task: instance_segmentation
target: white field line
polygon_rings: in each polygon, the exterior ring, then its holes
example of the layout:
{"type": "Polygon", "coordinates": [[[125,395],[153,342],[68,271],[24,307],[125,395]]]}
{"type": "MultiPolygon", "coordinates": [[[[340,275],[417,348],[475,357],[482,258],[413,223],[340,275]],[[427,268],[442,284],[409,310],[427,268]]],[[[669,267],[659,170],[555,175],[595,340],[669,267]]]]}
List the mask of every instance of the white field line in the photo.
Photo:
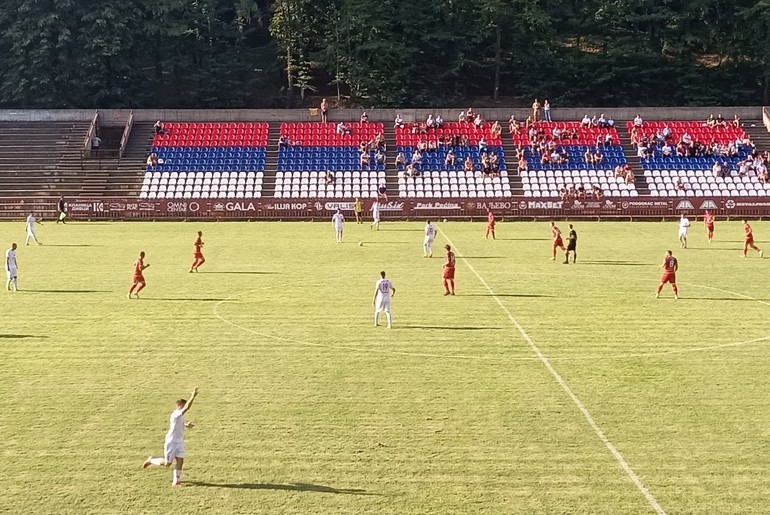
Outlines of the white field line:
{"type": "MultiPolygon", "coordinates": [[[[582,402],[559,373],[552,365],[548,358],[544,355],[538,346],[492,289],[482,276],[478,273],[468,260],[463,259],[466,265],[482,284],[529,346],[534,354],[550,373],[563,390],[570,398],[582,414],[597,436],[615,458],[619,464],[646,499],[649,504],[658,515],[665,515],[665,511],[647,488],[615,446],[609,439],[582,402]]],[[[462,258],[461,253],[440,227],[439,230],[447,241],[453,248],[458,257],[462,258]]]]}

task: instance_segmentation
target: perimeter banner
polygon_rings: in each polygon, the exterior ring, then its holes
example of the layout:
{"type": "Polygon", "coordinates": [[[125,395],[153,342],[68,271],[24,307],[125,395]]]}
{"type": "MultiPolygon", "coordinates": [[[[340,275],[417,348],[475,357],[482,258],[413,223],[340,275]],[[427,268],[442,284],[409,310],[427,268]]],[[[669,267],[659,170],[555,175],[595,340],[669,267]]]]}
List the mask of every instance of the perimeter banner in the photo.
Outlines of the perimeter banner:
{"type": "MultiPolygon", "coordinates": [[[[691,198],[647,197],[564,200],[551,198],[511,197],[507,198],[446,199],[389,199],[380,202],[380,213],[383,218],[458,218],[485,217],[489,209],[499,216],[525,218],[642,217],[676,216],[681,213],[696,214],[710,211],[720,216],[770,216],[770,197],[697,197],[691,198]]],[[[288,219],[329,218],[338,209],[351,216],[355,205],[351,199],[186,199],[77,198],[67,200],[69,218],[77,220],[112,219],[288,219]]],[[[56,199],[34,197],[30,198],[0,198],[0,218],[22,218],[31,212],[46,218],[56,217],[56,199]]],[[[367,214],[372,210],[373,199],[365,199],[363,209],[367,214]]]]}

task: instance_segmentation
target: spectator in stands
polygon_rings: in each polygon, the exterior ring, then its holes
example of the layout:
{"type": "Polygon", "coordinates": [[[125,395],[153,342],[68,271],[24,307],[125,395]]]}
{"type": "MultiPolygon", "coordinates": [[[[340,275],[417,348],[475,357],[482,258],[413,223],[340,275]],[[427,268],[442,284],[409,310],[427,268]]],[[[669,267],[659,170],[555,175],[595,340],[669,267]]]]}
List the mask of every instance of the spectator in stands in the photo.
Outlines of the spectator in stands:
{"type": "Polygon", "coordinates": [[[486,152],[487,148],[487,144],[485,139],[482,135],[478,142],[478,146],[479,152],[486,152]]]}
{"type": "Polygon", "coordinates": [[[328,112],[329,108],[328,103],[326,98],[323,98],[320,105],[321,119],[322,123],[327,123],[328,121],[328,112]]]}
{"type": "Polygon", "coordinates": [[[598,146],[593,154],[593,160],[594,164],[602,164],[604,157],[599,148],[598,146]]]}
{"type": "Polygon", "coordinates": [[[366,167],[370,167],[370,154],[367,150],[366,152],[361,152],[359,157],[359,161],[360,165],[362,168],[366,167]]]}
{"type": "Polygon", "coordinates": [[[458,123],[466,123],[467,120],[465,111],[460,111],[459,115],[458,116],[458,123]]]}
{"type": "Polygon", "coordinates": [[[545,99],[542,107],[543,111],[543,113],[544,121],[548,122],[552,122],[551,111],[551,107],[549,101],[545,99]]]}
{"type": "Polygon", "coordinates": [[[473,172],[474,170],[474,163],[473,159],[469,156],[467,156],[464,162],[464,166],[463,167],[464,171],[469,172],[473,172]]]}
{"type": "Polygon", "coordinates": [[[579,200],[584,200],[586,196],[586,191],[582,183],[577,187],[576,191],[576,195],[579,200]]]}
{"type": "Polygon", "coordinates": [[[716,127],[717,123],[713,113],[712,114],[711,112],[706,121],[706,125],[707,127],[712,129],[716,127]]]}
{"type": "MultiPolygon", "coordinates": [[[[568,134],[568,135],[566,139],[575,140],[579,139],[579,133],[577,129],[573,127],[568,129],[567,128],[568,134]]],[[[565,139],[563,134],[562,138],[565,139]]]]}
{"type": "Polygon", "coordinates": [[[662,132],[663,137],[667,140],[671,139],[673,135],[672,130],[667,124],[663,129],[662,132]]]}
{"type": "Polygon", "coordinates": [[[515,117],[516,116],[512,114],[508,122],[509,124],[509,133],[513,135],[514,134],[518,134],[519,132],[519,125],[515,117]]]}
{"type": "Polygon", "coordinates": [[[535,123],[533,120],[532,116],[530,114],[525,121],[525,128],[528,129],[533,128],[535,123]]]}
{"type": "Polygon", "coordinates": [[[459,145],[459,146],[463,147],[467,147],[470,146],[470,141],[467,135],[464,134],[460,136],[459,145]]]}
{"type": "Polygon", "coordinates": [[[719,161],[715,161],[713,165],[712,166],[712,172],[715,178],[716,177],[721,177],[722,175],[722,165],[719,161]]]}
{"type": "Polygon", "coordinates": [[[754,170],[756,174],[758,179],[763,183],[767,182],[767,177],[768,173],[767,164],[762,157],[758,157],[754,162],[754,170]]]}
{"type": "Polygon", "coordinates": [[[664,145],[661,149],[661,153],[662,157],[672,157],[674,153],[674,147],[670,144],[666,143],[668,144],[664,145]]]}
{"type": "Polygon", "coordinates": [[[436,152],[437,150],[437,144],[436,140],[432,139],[431,139],[427,141],[427,146],[426,150],[429,152],[436,152]]]}
{"type": "Polygon", "coordinates": [[[557,141],[561,140],[562,138],[562,132],[558,125],[555,125],[552,130],[552,138],[557,141]]]}
{"type": "Polygon", "coordinates": [[[438,129],[442,128],[444,124],[444,121],[440,114],[435,116],[435,127],[438,129]]]}
{"type": "Polygon", "coordinates": [[[386,161],[386,156],[383,150],[379,148],[378,148],[375,153],[375,163],[378,165],[384,165],[386,161]]]}
{"type": "Polygon", "coordinates": [[[606,120],[604,113],[601,113],[597,121],[597,126],[600,128],[608,128],[607,118],[606,120]]]}
{"type": "Polygon", "coordinates": [[[722,114],[723,113],[719,113],[716,119],[715,124],[716,127],[724,127],[726,126],[726,122],[722,114]]]}
{"type": "Polygon", "coordinates": [[[640,114],[637,114],[633,121],[633,126],[636,127],[643,127],[643,119],[640,114]]]}
{"type": "Polygon", "coordinates": [[[385,137],[384,132],[381,131],[375,136],[374,145],[377,148],[383,150],[381,151],[386,151],[387,149],[386,141],[385,137]]]}
{"type": "Polygon", "coordinates": [[[681,177],[678,178],[675,186],[676,190],[680,191],[684,191],[686,188],[685,183],[683,182],[681,177]]]}
{"type": "Polygon", "coordinates": [[[279,137],[278,144],[280,150],[282,148],[286,148],[290,145],[290,141],[287,135],[280,135],[279,137]]]}
{"type": "Polygon", "coordinates": [[[519,174],[528,170],[528,162],[526,158],[523,153],[522,153],[519,158],[517,166],[519,174]]]}
{"type": "Polygon", "coordinates": [[[735,128],[740,128],[741,126],[741,121],[740,117],[736,114],[735,113],[732,123],[735,128]]]}
{"type": "Polygon", "coordinates": [[[334,185],[336,181],[336,179],[335,175],[332,171],[328,170],[326,173],[325,178],[325,184],[328,185],[334,185]]]}
{"type": "Polygon", "coordinates": [[[612,146],[613,144],[613,138],[612,134],[608,133],[604,135],[603,145],[606,146],[612,146]]]}
{"type": "Polygon", "coordinates": [[[91,141],[91,149],[94,150],[99,150],[101,145],[102,140],[100,139],[98,135],[94,134],[91,141]]]}
{"type": "Polygon", "coordinates": [[[411,164],[411,163],[406,166],[404,173],[405,176],[410,178],[418,176],[419,174],[415,166],[415,165],[411,164]]]}
{"type": "Polygon", "coordinates": [[[422,152],[418,149],[416,149],[412,156],[411,163],[416,165],[418,164],[422,164],[423,158],[422,152]]]}
{"type": "Polygon", "coordinates": [[[476,115],[474,119],[474,126],[478,129],[480,129],[484,127],[485,121],[481,115],[476,115]]]}
{"type": "Polygon", "coordinates": [[[368,123],[369,119],[368,114],[365,112],[363,112],[360,117],[360,122],[363,123],[368,123]]]}
{"type": "Polygon", "coordinates": [[[532,105],[532,116],[533,122],[537,122],[540,118],[540,113],[541,105],[538,100],[536,97],[532,105]]]}
{"type": "Polygon", "coordinates": [[[397,169],[400,165],[406,165],[406,158],[404,152],[398,152],[394,163],[397,169]]]}
{"type": "Polygon", "coordinates": [[[428,130],[427,125],[423,122],[419,122],[412,125],[411,133],[414,134],[422,135],[426,135],[428,134],[428,130]]]}
{"type": "Polygon", "coordinates": [[[490,130],[492,138],[497,138],[501,136],[502,130],[501,123],[500,125],[499,121],[495,121],[492,125],[490,130]]]}
{"type": "Polygon", "coordinates": [[[550,165],[551,163],[551,155],[548,151],[541,153],[541,157],[540,161],[542,165],[550,165]]]}
{"type": "Polygon", "coordinates": [[[435,128],[435,121],[433,115],[431,114],[433,113],[429,114],[426,120],[426,124],[427,128],[435,128]]]}
{"type": "Polygon", "coordinates": [[[387,202],[388,199],[387,194],[387,187],[386,185],[383,181],[378,187],[378,198],[379,200],[387,202]]]}
{"type": "Polygon", "coordinates": [[[475,122],[476,116],[471,107],[469,107],[466,112],[466,122],[469,123],[473,124],[475,122]]]}
{"type": "Polygon", "coordinates": [[[450,167],[454,167],[456,164],[456,156],[453,150],[451,148],[447,153],[445,159],[445,166],[450,167]]]}
{"type": "Polygon", "coordinates": [[[349,126],[343,122],[339,122],[336,127],[336,132],[338,135],[349,134],[351,133],[351,130],[349,126]]]}
{"type": "Polygon", "coordinates": [[[687,132],[684,132],[682,136],[680,141],[689,147],[693,144],[692,136],[687,132]]]}
{"type": "Polygon", "coordinates": [[[164,125],[161,121],[162,120],[157,120],[153,127],[154,133],[157,135],[163,135],[165,134],[165,130],[164,125]]]}
{"type": "Polygon", "coordinates": [[[396,116],[394,122],[394,128],[399,128],[403,129],[405,124],[403,119],[400,114],[396,114],[396,116]]]}
{"type": "Polygon", "coordinates": [[[587,148],[584,154],[584,162],[587,164],[594,164],[594,156],[590,148],[587,148]]]}
{"type": "Polygon", "coordinates": [[[570,162],[570,156],[568,152],[562,147],[561,146],[558,150],[559,158],[559,162],[562,164],[569,164],[570,162]]]}
{"type": "Polygon", "coordinates": [[[592,185],[592,196],[596,199],[601,199],[603,195],[603,193],[600,187],[596,185],[592,185]]]}
{"type": "Polygon", "coordinates": [[[619,178],[625,178],[626,172],[623,166],[619,164],[614,168],[614,175],[616,179],[619,178]]]}
{"type": "Polygon", "coordinates": [[[585,114],[580,123],[581,128],[586,128],[590,127],[591,121],[590,117],[586,114],[585,114]]]}
{"type": "Polygon", "coordinates": [[[158,159],[156,154],[155,153],[151,153],[147,158],[146,163],[147,166],[151,166],[153,167],[158,166],[158,159]]]}
{"type": "Polygon", "coordinates": [[[594,128],[598,128],[598,119],[596,115],[595,115],[591,118],[590,122],[590,126],[594,128]]]}
{"type": "Polygon", "coordinates": [[[626,184],[634,184],[635,182],[635,176],[629,164],[626,164],[624,168],[625,172],[625,180],[626,184]]]}
{"type": "Polygon", "coordinates": [[[550,160],[552,164],[560,165],[563,164],[562,159],[561,153],[559,152],[555,149],[553,149],[550,153],[550,160]]]}
{"type": "Polygon", "coordinates": [[[570,197],[569,192],[566,188],[562,186],[559,190],[559,196],[563,202],[568,202],[570,201],[570,197]]]}

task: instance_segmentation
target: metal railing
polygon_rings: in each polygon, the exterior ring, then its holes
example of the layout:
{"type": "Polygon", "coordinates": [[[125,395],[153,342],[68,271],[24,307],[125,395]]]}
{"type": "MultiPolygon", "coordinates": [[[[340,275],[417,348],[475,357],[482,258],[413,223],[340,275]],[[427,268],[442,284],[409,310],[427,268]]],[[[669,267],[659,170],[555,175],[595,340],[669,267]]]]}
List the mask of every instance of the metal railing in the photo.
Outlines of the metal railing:
{"type": "Polygon", "coordinates": [[[100,111],[96,110],[93,116],[88,130],[84,140],[82,150],[86,151],[91,149],[92,141],[97,129],[99,117],[99,112],[100,111]]]}
{"type": "Polygon", "coordinates": [[[769,133],[770,131],[770,112],[768,107],[763,107],[762,111],[763,113],[763,122],[769,133]]]}
{"type": "Polygon", "coordinates": [[[119,158],[122,159],[130,136],[134,120],[133,110],[130,110],[128,118],[120,141],[119,154],[119,158]]]}

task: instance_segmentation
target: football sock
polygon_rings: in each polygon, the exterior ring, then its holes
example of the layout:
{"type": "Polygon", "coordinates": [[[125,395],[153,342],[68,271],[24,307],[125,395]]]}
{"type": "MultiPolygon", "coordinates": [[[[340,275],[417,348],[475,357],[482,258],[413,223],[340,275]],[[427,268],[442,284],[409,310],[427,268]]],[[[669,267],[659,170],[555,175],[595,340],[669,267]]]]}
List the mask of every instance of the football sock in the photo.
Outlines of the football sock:
{"type": "Polygon", "coordinates": [[[374,325],[378,325],[379,316],[379,312],[376,312],[374,316],[374,325]]]}
{"type": "Polygon", "coordinates": [[[657,292],[659,295],[662,290],[663,286],[662,284],[657,288],[657,292]]]}
{"type": "Polygon", "coordinates": [[[448,284],[446,280],[443,281],[443,285],[444,287],[446,292],[448,293],[450,292],[448,284]]]}
{"type": "Polygon", "coordinates": [[[674,295],[678,295],[678,288],[675,286],[673,286],[673,289],[674,295]]]}
{"type": "Polygon", "coordinates": [[[390,326],[392,325],[392,316],[390,312],[386,312],[387,323],[389,327],[390,326]]]}
{"type": "Polygon", "coordinates": [[[173,471],[173,475],[174,483],[176,483],[180,482],[182,473],[182,470],[180,469],[174,469],[173,471]]]}
{"type": "Polygon", "coordinates": [[[164,458],[154,457],[153,457],[149,459],[149,460],[151,464],[157,466],[161,466],[165,464],[165,462],[164,458]]]}
{"type": "Polygon", "coordinates": [[[18,279],[16,278],[13,279],[14,290],[18,290],[18,279]]]}

